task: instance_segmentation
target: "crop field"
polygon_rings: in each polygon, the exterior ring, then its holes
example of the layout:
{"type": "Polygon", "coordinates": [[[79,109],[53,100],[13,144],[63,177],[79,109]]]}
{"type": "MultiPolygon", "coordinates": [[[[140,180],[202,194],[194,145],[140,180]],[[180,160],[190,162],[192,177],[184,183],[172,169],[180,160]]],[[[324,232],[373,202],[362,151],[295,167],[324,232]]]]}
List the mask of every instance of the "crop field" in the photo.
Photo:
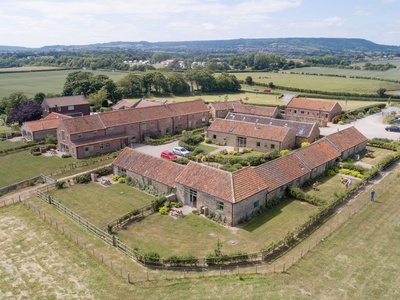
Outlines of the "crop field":
{"type": "MultiPolygon", "coordinates": [[[[26,72],[16,73],[0,73],[0,98],[7,96],[15,92],[23,92],[27,97],[32,97],[38,92],[58,94],[62,93],[63,88],[67,75],[70,73],[79,70],[63,70],[61,71],[26,72]]],[[[123,77],[125,73],[101,71],[89,71],[96,75],[103,74],[109,76],[112,80],[117,80],[123,77]]]]}
{"type": "MultiPolygon", "coordinates": [[[[392,83],[378,80],[347,78],[338,77],[320,76],[296,74],[289,74],[290,70],[277,73],[270,72],[268,73],[263,72],[241,73],[233,73],[240,80],[245,80],[246,76],[251,76],[254,82],[268,84],[271,82],[276,85],[281,86],[296,88],[317,90],[321,91],[336,92],[364,93],[369,94],[376,94],[376,91],[380,88],[384,88],[388,91],[396,90],[400,90],[400,84],[392,83]]],[[[292,72],[306,72],[305,68],[293,69],[292,72]]],[[[309,73],[319,73],[310,71],[309,73]]],[[[345,70],[337,70],[341,72],[345,70]]]]}
{"type": "Polygon", "coordinates": [[[87,184],[76,184],[70,187],[58,190],[56,189],[49,192],[54,198],[62,204],[75,212],[93,224],[101,227],[130,212],[150,204],[154,197],[131,187],[125,184],[121,184],[117,183],[110,186],[103,186],[97,183],[92,182],[87,184]]]}

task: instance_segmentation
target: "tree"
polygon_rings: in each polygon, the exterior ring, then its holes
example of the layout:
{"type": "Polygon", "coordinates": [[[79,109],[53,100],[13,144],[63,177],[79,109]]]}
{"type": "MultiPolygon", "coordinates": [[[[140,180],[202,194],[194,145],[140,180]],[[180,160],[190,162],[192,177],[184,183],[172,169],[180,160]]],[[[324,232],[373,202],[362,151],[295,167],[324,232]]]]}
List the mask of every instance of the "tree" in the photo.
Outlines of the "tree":
{"type": "Polygon", "coordinates": [[[384,98],[385,96],[386,89],[385,88],[381,88],[377,90],[377,94],[380,98],[384,98]]]}
{"type": "Polygon", "coordinates": [[[253,79],[251,76],[247,76],[245,80],[246,84],[251,85],[253,85],[254,84],[253,79]]]}
{"type": "Polygon", "coordinates": [[[126,76],[119,80],[116,84],[116,90],[115,92],[120,94],[124,97],[132,97],[136,95],[140,95],[142,93],[143,87],[143,77],[142,75],[138,75],[131,72],[129,72],[126,76]]]}
{"type": "Polygon", "coordinates": [[[0,102],[0,113],[6,113],[7,115],[19,105],[24,102],[28,100],[27,96],[22,93],[24,92],[15,92],[6,97],[3,97],[0,102]]]}
{"type": "Polygon", "coordinates": [[[185,79],[184,75],[181,73],[170,73],[167,78],[167,80],[170,92],[176,95],[188,93],[190,90],[190,88],[188,84],[185,79]]]}
{"type": "Polygon", "coordinates": [[[102,105],[103,101],[107,99],[107,93],[106,91],[102,89],[102,90],[96,92],[89,95],[88,98],[89,104],[94,107],[95,110],[99,109],[102,105]]]}
{"type": "Polygon", "coordinates": [[[11,124],[12,123],[17,123],[20,125],[24,122],[28,121],[37,120],[41,118],[42,114],[42,110],[41,105],[29,100],[21,103],[10,112],[7,119],[7,123],[11,124]]]}
{"type": "Polygon", "coordinates": [[[45,98],[46,97],[44,93],[40,92],[38,94],[37,92],[34,96],[34,97],[33,101],[38,104],[41,104],[45,98]]]}

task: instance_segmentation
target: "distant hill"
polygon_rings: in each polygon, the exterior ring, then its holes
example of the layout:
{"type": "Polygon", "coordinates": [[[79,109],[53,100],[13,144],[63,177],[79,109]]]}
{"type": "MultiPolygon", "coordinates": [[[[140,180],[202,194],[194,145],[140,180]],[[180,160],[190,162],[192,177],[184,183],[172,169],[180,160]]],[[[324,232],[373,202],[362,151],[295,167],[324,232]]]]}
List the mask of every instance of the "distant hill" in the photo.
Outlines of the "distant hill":
{"type": "Polygon", "coordinates": [[[258,51],[287,54],[308,54],[316,52],[375,52],[379,51],[388,52],[393,52],[400,51],[400,46],[396,46],[380,45],[364,39],[352,38],[260,38],[258,39],[242,39],[222,40],[167,42],[148,42],[144,41],[136,42],[126,42],[122,41],[84,45],[57,45],[47,46],[40,48],[29,48],[6,46],[0,46],[0,51],[25,51],[29,50],[36,51],[66,51],[118,49],[133,50],[156,51],[181,51],[185,52],[200,51],[241,51],[245,52],[258,51]]]}

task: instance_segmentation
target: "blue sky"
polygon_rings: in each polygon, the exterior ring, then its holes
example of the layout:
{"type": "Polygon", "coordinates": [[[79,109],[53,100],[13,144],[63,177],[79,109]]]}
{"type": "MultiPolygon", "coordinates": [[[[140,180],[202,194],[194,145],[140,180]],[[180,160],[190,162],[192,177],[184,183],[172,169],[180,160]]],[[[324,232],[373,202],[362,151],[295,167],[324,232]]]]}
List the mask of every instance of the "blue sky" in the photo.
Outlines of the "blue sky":
{"type": "Polygon", "coordinates": [[[400,46],[400,0],[235,0],[78,0],[0,0],[0,45],[39,47],[47,45],[77,45],[118,41],[176,41],[248,38],[309,37],[328,37],[361,38],[380,44],[400,46]]]}

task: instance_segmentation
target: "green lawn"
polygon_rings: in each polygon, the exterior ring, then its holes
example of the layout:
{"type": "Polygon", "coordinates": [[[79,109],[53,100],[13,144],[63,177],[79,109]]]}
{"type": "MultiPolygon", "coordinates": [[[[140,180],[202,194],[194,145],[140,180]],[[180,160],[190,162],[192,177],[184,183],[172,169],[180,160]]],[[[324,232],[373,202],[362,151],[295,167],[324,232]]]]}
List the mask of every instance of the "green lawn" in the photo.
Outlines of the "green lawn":
{"type": "Polygon", "coordinates": [[[13,142],[5,140],[6,141],[0,141],[0,150],[2,150],[14,148],[20,146],[24,144],[24,142],[13,142]]]}
{"type": "Polygon", "coordinates": [[[277,240],[281,239],[288,231],[293,229],[307,219],[308,215],[317,208],[316,207],[296,200],[287,200],[258,218],[253,220],[243,228],[227,228],[209,220],[202,216],[190,214],[181,219],[175,219],[169,216],[154,214],[137,223],[134,223],[125,229],[118,232],[120,239],[132,247],[137,247],[140,251],[145,252],[155,251],[162,256],[192,254],[198,257],[205,257],[207,253],[212,253],[216,247],[218,239],[222,244],[222,251],[225,253],[231,253],[239,251],[244,251],[250,253],[258,252],[263,246],[277,240]],[[234,244],[229,242],[234,240],[234,244]]]}
{"type": "Polygon", "coordinates": [[[125,184],[115,184],[106,187],[92,182],[88,184],[78,184],[59,190],[56,189],[49,192],[55,199],[81,216],[90,222],[98,226],[103,226],[133,210],[137,209],[150,204],[154,197],[131,187],[125,184]]]}
{"type": "MultiPolygon", "coordinates": [[[[112,156],[105,155],[102,161],[94,164],[90,164],[87,166],[60,173],[62,169],[69,168],[71,163],[82,164],[86,160],[82,159],[78,160],[73,158],[62,158],[55,156],[33,156],[26,150],[20,152],[9,154],[4,156],[0,156],[0,162],[2,165],[7,167],[0,168],[0,187],[6,186],[15,183],[37,176],[41,173],[48,175],[55,173],[59,173],[53,178],[59,178],[64,177],[95,168],[104,165],[112,163],[114,159],[112,156]]],[[[90,157],[87,161],[91,161],[90,157]]],[[[4,142],[0,142],[0,144],[4,142]]]]}
{"type": "Polygon", "coordinates": [[[196,147],[201,149],[206,152],[209,153],[219,148],[215,147],[214,147],[210,145],[207,145],[203,143],[204,144],[200,144],[196,146],[196,147]]]}
{"type": "Polygon", "coordinates": [[[372,152],[374,157],[373,158],[369,157],[365,157],[361,158],[361,161],[368,164],[375,165],[386,156],[391,155],[392,155],[395,153],[394,151],[385,149],[368,146],[367,145],[367,149],[372,152]]]}

